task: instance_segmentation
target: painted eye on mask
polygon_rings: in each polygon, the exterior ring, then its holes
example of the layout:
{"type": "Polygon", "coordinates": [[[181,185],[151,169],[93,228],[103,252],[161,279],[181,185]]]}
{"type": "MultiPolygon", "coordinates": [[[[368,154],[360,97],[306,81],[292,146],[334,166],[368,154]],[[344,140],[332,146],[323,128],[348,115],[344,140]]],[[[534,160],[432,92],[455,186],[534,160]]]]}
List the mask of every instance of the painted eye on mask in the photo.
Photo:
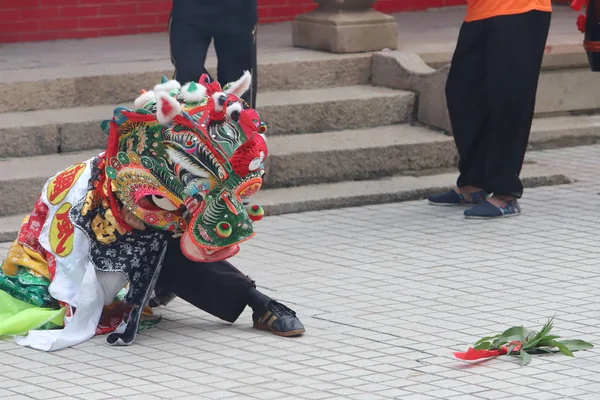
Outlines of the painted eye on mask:
{"type": "Polygon", "coordinates": [[[191,150],[195,149],[196,145],[196,144],[195,140],[191,139],[187,139],[186,141],[182,143],[182,145],[186,151],[186,152],[190,152],[191,150]]]}
{"type": "Polygon", "coordinates": [[[259,157],[256,158],[251,161],[248,168],[250,171],[254,171],[258,170],[261,166],[265,158],[264,154],[265,153],[261,151],[259,157]]]}
{"type": "Polygon", "coordinates": [[[169,211],[174,211],[178,209],[179,208],[172,203],[172,202],[165,198],[161,196],[157,195],[152,195],[151,198],[153,203],[158,207],[164,210],[169,211]]]}
{"type": "Polygon", "coordinates": [[[216,233],[219,238],[226,238],[232,235],[232,228],[230,224],[226,222],[220,222],[216,227],[216,233]]]}

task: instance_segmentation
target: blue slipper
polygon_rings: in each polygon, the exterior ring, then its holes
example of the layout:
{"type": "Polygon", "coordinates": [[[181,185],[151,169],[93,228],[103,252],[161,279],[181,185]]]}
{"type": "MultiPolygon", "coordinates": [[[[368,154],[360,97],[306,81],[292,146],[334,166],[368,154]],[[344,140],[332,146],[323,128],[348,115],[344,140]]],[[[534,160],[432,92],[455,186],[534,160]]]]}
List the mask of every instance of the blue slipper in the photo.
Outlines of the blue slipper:
{"type": "Polygon", "coordinates": [[[521,209],[516,199],[506,201],[506,204],[501,207],[497,207],[486,200],[482,203],[465,211],[464,214],[467,219],[487,219],[509,217],[516,216],[521,213],[521,209]]]}
{"type": "Polygon", "coordinates": [[[487,193],[483,191],[471,193],[469,197],[463,194],[459,194],[454,190],[450,190],[450,191],[430,196],[428,199],[430,205],[447,206],[465,206],[481,204],[487,197],[487,193]]]}

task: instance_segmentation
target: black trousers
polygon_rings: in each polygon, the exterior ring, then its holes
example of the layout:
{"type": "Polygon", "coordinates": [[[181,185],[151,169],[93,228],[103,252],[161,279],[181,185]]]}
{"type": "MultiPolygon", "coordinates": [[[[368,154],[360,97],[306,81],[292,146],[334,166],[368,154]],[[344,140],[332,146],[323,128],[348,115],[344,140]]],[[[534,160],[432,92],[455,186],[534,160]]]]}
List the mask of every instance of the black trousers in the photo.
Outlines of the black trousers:
{"type": "Polygon", "coordinates": [[[500,16],[482,20],[464,23],[461,28],[446,87],[447,103],[456,146],[460,157],[458,187],[470,185],[484,189],[489,193],[520,198],[524,188],[519,178],[528,142],[533,117],[540,70],[551,19],[551,12],[532,11],[523,14],[500,16]]]}
{"type": "Polygon", "coordinates": [[[206,263],[200,263],[192,261],[185,257],[181,251],[179,240],[174,239],[169,244],[157,284],[160,289],[170,292],[206,312],[231,323],[235,322],[248,303],[249,292],[255,285],[253,281],[238,270],[233,265],[226,261],[206,263]]]}
{"type": "Polygon", "coordinates": [[[256,103],[257,75],[256,28],[238,33],[215,33],[190,24],[186,20],[171,18],[169,25],[169,36],[172,62],[175,68],[175,79],[182,84],[192,81],[197,82],[202,73],[207,73],[205,66],[206,57],[211,41],[214,40],[214,45],[218,60],[217,75],[219,83],[223,86],[228,83],[236,81],[243,75],[244,71],[251,71],[253,78],[252,88],[242,97],[253,109],[256,103]]]}

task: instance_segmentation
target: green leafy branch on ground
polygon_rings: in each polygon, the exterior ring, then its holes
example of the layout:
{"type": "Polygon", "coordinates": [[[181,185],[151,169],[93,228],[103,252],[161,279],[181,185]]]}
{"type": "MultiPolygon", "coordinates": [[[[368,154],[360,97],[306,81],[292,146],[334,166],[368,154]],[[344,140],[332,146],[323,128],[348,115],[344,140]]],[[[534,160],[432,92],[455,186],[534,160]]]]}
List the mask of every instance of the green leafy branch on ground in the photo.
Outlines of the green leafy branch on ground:
{"type": "Polygon", "coordinates": [[[550,318],[539,332],[530,331],[522,326],[517,326],[510,328],[502,333],[494,336],[485,337],[476,342],[473,348],[469,348],[467,352],[463,353],[454,353],[456,357],[465,360],[474,360],[505,355],[520,357],[520,365],[527,365],[531,360],[531,355],[537,354],[560,353],[573,357],[573,352],[582,350],[593,349],[593,344],[580,340],[558,340],[560,336],[551,334],[554,318],[550,318]]]}

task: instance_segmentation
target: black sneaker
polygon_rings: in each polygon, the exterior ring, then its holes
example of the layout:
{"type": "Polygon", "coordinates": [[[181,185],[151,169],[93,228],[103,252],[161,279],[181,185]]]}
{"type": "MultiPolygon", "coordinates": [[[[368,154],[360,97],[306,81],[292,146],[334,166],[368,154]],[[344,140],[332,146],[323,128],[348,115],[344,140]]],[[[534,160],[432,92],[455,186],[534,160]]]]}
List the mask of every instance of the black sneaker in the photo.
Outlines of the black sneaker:
{"type": "Polygon", "coordinates": [[[264,312],[260,315],[256,312],[253,313],[254,328],[261,330],[267,330],[278,336],[289,337],[302,335],[305,331],[305,329],[303,325],[297,317],[295,312],[286,306],[272,299],[267,305],[264,312]]]}

